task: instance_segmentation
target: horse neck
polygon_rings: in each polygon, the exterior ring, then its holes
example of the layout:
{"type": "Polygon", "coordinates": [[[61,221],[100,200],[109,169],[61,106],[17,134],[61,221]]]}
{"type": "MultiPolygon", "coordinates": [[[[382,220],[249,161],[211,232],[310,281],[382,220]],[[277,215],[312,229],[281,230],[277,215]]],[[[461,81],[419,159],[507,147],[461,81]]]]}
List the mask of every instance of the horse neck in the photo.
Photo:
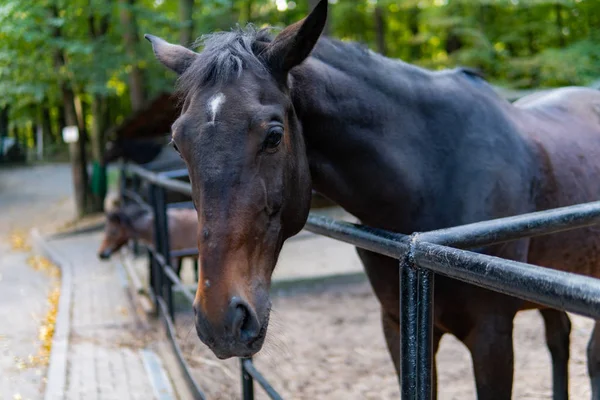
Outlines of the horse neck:
{"type": "Polygon", "coordinates": [[[344,71],[345,63],[325,62],[316,55],[292,72],[292,97],[295,111],[301,123],[308,157],[313,187],[365,222],[382,226],[385,221],[374,221],[370,210],[379,203],[387,202],[390,197],[385,185],[394,185],[401,190],[394,190],[393,197],[405,208],[407,216],[416,205],[417,197],[413,194],[421,189],[419,179],[422,160],[415,158],[415,154],[424,152],[428,141],[422,122],[425,118],[422,111],[419,87],[427,85],[431,79],[428,73],[415,67],[385,59],[379,62],[394,64],[387,67],[397,68],[395,80],[387,81],[368,65],[353,71],[344,71]],[[407,146],[399,146],[396,134],[390,134],[392,130],[402,130],[402,142],[407,146]]]}
{"type": "Polygon", "coordinates": [[[148,244],[152,244],[154,240],[154,218],[152,213],[148,213],[132,222],[132,230],[135,238],[143,241],[148,244]]]}
{"type": "MultiPolygon", "coordinates": [[[[530,157],[522,136],[509,118],[514,108],[500,97],[483,81],[462,70],[431,72],[374,54],[358,56],[350,50],[350,57],[344,58],[340,54],[343,44],[328,47],[326,42],[307,62],[292,71],[291,92],[294,108],[301,124],[314,188],[337,203],[364,223],[381,228],[407,233],[470,222],[468,215],[442,205],[441,198],[460,207],[468,207],[461,191],[489,185],[485,181],[506,178],[493,170],[520,170],[524,179],[514,185],[527,186],[527,170],[530,157]],[[470,188],[455,185],[451,182],[468,182],[470,188]],[[478,176],[480,180],[473,182],[473,176],[478,176]]],[[[482,207],[477,198],[473,196],[473,206],[482,207]]],[[[486,210],[479,212],[494,215],[495,210],[486,210]]],[[[489,196],[496,195],[493,188],[489,188],[489,196]]]]}

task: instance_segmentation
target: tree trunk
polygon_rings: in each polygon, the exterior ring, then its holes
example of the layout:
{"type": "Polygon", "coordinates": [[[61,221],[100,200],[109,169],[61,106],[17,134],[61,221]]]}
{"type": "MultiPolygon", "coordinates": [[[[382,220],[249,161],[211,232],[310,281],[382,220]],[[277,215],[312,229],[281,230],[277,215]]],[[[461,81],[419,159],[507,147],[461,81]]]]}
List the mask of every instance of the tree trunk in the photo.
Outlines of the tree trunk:
{"type": "MultiPolygon", "coordinates": [[[[419,11],[418,7],[413,7],[408,10],[408,26],[412,36],[413,40],[418,37],[419,33],[419,11]]],[[[421,58],[421,43],[413,43],[410,47],[410,61],[415,61],[421,58]]]]}
{"type": "Polygon", "coordinates": [[[49,112],[47,107],[43,105],[39,105],[37,112],[36,133],[38,133],[36,140],[36,144],[42,148],[40,150],[38,147],[38,157],[43,158],[44,154],[44,148],[53,141],[51,130],[50,117],[49,112]]]}
{"type": "MultiPolygon", "coordinates": [[[[108,125],[108,99],[104,94],[98,93],[93,93],[89,111],[92,117],[91,134],[91,147],[93,159],[93,171],[91,179],[91,187],[90,200],[88,206],[90,212],[99,212],[103,210],[104,198],[107,190],[106,179],[106,167],[102,162],[105,144],[105,135],[108,125]]],[[[89,35],[94,44],[98,45],[102,39],[106,36],[108,30],[110,14],[108,13],[100,15],[91,11],[94,9],[91,0],[89,2],[89,13],[88,17],[89,25],[89,35]]],[[[104,71],[98,72],[97,81],[106,81],[107,77],[104,71]]],[[[113,3],[113,0],[105,0],[105,2],[113,3]]],[[[133,33],[137,36],[137,32],[135,30],[133,33]]]]}
{"type": "Polygon", "coordinates": [[[556,5],[555,3],[556,20],[556,24],[558,32],[558,39],[559,47],[562,48],[565,46],[565,38],[563,34],[563,25],[564,27],[561,10],[562,12],[562,5],[558,2],[556,5]]]}
{"type": "Polygon", "coordinates": [[[253,10],[254,0],[245,0],[241,2],[240,6],[239,21],[241,25],[246,24],[252,22],[253,14],[253,10]]]}
{"type": "Polygon", "coordinates": [[[194,0],[179,0],[179,13],[181,26],[180,31],[180,44],[187,47],[191,45],[194,37],[193,34],[194,27],[193,22],[193,16],[194,0]]]}
{"type": "MultiPolygon", "coordinates": [[[[527,44],[530,57],[536,55],[536,47],[534,42],[535,38],[535,33],[533,29],[528,29],[527,34],[527,44]]],[[[531,79],[530,82],[529,87],[537,87],[539,84],[539,69],[537,66],[533,66],[529,71],[531,79]]],[[[533,17],[530,9],[526,9],[527,22],[530,24],[534,21],[534,17],[533,17]]]]}
{"type": "Polygon", "coordinates": [[[8,122],[8,114],[9,110],[8,106],[4,106],[0,108],[0,162],[4,161],[4,138],[8,136],[9,131],[8,122]]]}
{"type": "Polygon", "coordinates": [[[45,144],[46,143],[50,144],[56,141],[56,136],[53,132],[51,119],[49,107],[45,106],[41,106],[41,122],[44,135],[45,144]]]}
{"type": "Polygon", "coordinates": [[[385,12],[381,6],[376,6],[374,10],[374,14],[376,35],[376,40],[378,52],[383,55],[387,55],[386,40],[386,29],[385,12]]]}
{"type": "Polygon", "coordinates": [[[62,140],[61,138],[61,134],[63,129],[66,125],[65,114],[65,110],[63,105],[59,104],[58,108],[57,119],[58,129],[57,133],[58,137],[58,140],[62,140]]]}
{"type": "MultiPolygon", "coordinates": [[[[88,195],[88,180],[87,163],[85,151],[85,135],[80,128],[79,139],[77,142],[69,144],[70,153],[73,171],[73,179],[77,212],[78,216],[83,216],[87,213],[88,195]]],[[[63,105],[65,113],[65,121],[67,126],[79,126],[75,105],[75,98],[72,90],[67,85],[63,83],[62,88],[63,105]]]]}
{"type": "MultiPolygon", "coordinates": [[[[85,150],[85,136],[81,131],[83,127],[79,125],[75,107],[75,97],[72,89],[67,80],[63,79],[60,83],[64,115],[64,121],[67,126],[75,126],[79,127],[80,132],[78,141],[69,145],[71,156],[73,180],[76,204],[76,208],[78,216],[84,216],[87,210],[88,192],[88,181],[87,164],[85,150]]],[[[63,69],[66,63],[64,55],[61,50],[56,50],[54,57],[55,65],[57,70],[63,69]]],[[[58,27],[53,30],[53,37],[58,38],[62,36],[61,29],[58,27]]],[[[56,7],[52,7],[51,11],[54,17],[58,17],[58,11],[56,7]]]]}
{"type": "Polygon", "coordinates": [[[101,161],[104,149],[105,139],[104,134],[107,128],[107,103],[106,98],[98,94],[97,94],[92,97],[91,108],[92,121],[91,134],[92,141],[91,145],[93,158],[96,161],[101,161]]]}
{"type": "Polygon", "coordinates": [[[140,110],[143,106],[145,99],[145,93],[143,73],[137,64],[137,55],[138,33],[137,25],[135,16],[130,9],[135,5],[135,0],[119,0],[120,8],[120,16],[124,31],[123,38],[127,55],[132,63],[131,70],[129,74],[129,85],[131,104],[133,112],[140,110]]]}

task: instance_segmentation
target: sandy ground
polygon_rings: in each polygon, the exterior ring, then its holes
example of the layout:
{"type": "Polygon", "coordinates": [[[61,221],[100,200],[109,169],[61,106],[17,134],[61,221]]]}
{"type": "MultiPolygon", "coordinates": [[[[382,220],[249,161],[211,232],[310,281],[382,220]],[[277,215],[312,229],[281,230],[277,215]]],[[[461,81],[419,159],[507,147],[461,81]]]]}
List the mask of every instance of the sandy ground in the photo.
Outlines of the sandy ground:
{"type": "MultiPolygon", "coordinates": [[[[285,399],[311,400],[316,399],[376,399],[399,398],[398,384],[384,340],[379,317],[379,306],[366,280],[361,283],[338,285],[320,285],[309,290],[279,291],[273,297],[273,311],[267,341],[262,351],[255,359],[257,367],[285,399]]],[[[362,272],[362,267],[353,247],[330,239],[303,232],[286,243],[274,275],[274,281],[301,279],[310,277],[362,272]]],[[[515,347],[514,399],[551,399],[551,361],[545,342],[543,321],[537,310],[518,313],[515,323],[514,337],[515,347]]],[[[182,348],[194,370],[195,377],[210,399],[227,399],[240,398],[239,360],[220,361],[197,339],[190,314],[191,306],[182,305],[182,314],[178,314],[176,322],[182,348]]],[[[440,400],[475,400],[476,396],[470,355],[465,347],[452,336],[446,335],[442,340],[437,359],[440,400]]],[[[572,315],[570,375],[570,399],[590,399],[585,350],[594,323],[590,320],[572,315]]],[[[185,262],[182,276],[187,284],[194,284],[191,263],[185,262]]],[[[146,279],[146,259],[142,256],[136,262],[138,272],[146,279]]],[[[330,217],[348,219],[344,212],[324,211],[330,217]]],[[[261,390],[257,388],[257,399],[267,399],[261,390]]]]}
{"type": "MultiPolygon", "coordinates": [[[[307,292],[290,293],[274,297],[272,321],[264,349],[255,359],[256,365],[285,399],[378,399],[399,398],[398,384],[385,346],[379,319],[379,307],[367,282],[357,284],[329,286],[307,292]]],[[[515,352],[515,384],[513,390],[513,399],[551,399],[551,366],[549,354],[545,346],[543,321],[537,310],[518,313],[514,329],[515,352]]],[[[237,360],[220,361],[196,338],[190,314],[178,318],[177,323],[181,341],[190,363],[194,367],[195,377],[210,399],[226,399],[239,398],[239,369],[237,360]]],[[[439,400],[470,400],[476,398],[470,355],[464,346],[452,336],[447,335],[443,338],[437,360],[439,375],[439,400]]],[[[570,395],[572,399],[589,399],[590,395],[586,366],[585,348],[593,325],[592,321],[578,316],[571,316],[573,327],[571,335],[570,395]]],[[[257,399],[266,399],[259,388],[257,399]]]]}
{"type": "Polygon", "coordinates": [[[46,369],[44,363],[29,361],[38,355],[41,347],[40,336],[42,326],[49,309],[48,297],[56,279],[47,270],[33,269],[29,258],[34,254],[28,249],[13,249],[11,238],[16,232],[20,238],[26,238],[31,228],[36,225],[43,231],[49,231],[67,222],[74,217],[74,209],[71,197],[72,190],[69,165],[63,164],[29,167],[0,169],[0,399],[42,399],[43,382],[46,369]]]}

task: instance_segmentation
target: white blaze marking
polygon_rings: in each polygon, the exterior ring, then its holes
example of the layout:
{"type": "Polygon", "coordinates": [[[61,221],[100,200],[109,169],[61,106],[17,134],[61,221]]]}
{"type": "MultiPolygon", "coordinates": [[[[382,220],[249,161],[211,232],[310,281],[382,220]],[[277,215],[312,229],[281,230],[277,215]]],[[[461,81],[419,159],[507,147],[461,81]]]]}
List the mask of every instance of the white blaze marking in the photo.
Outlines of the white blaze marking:
{"type": "Polygon", "coordinates": [[[220,108],[225,101],[225,95],[220,92],[211,97],[211,98],[209,102],[209,107],[212,114],[212,119],[211,124],[214,124],[218,112],[220,108]]]}

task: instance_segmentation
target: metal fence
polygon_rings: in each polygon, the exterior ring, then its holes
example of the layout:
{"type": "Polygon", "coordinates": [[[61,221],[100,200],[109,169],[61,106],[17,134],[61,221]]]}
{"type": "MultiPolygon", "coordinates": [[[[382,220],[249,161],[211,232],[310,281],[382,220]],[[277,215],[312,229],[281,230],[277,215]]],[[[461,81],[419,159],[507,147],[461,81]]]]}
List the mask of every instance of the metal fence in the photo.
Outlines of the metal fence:
{"type": "MultiPolygon", "coordinates": [[[[433,295],[435,274],[440,274],[475,285],[540,304],[600,320],[600,279],[593,278],[472,252],[467,250],[514,240],[584,227],[600,223],[600,201],[574,206],[487,221],[422,233],[415,233],[410,236],[312,215],[307,219],[306,230],[351,244],[363,249],[398,259],[400,268],[401,392],[402,399],[426,400],[432,398],[432,355],[433,295]]],[[[191,388],[197,398],[204,399],[202,392],[194,380],[175,339],[172,287],[177,286],[189,301],[193,303],[194,295],[181,282],[168,263],[172,254],[168,244],[165,192],[170,191],[191,195],[191,184],[173,179],[174,173],[152,173],[137,166],[126,166],[123,171],[138,180],[149,184],[150,200],[155,217],[156,241],[153,249],[149,249],[152,287],[156,306],[165,321],[172,344],[191,388]]],[[[254,366],[251,359],[241,359],[243,400],[253,399],[253,383],[258,382],[272,399],[281,398],[254,366]]],[[[198,254],[195,248],[178,255],[198,254]]],[[[122,192],[127,196],[127,188],[122,192]]]]}

